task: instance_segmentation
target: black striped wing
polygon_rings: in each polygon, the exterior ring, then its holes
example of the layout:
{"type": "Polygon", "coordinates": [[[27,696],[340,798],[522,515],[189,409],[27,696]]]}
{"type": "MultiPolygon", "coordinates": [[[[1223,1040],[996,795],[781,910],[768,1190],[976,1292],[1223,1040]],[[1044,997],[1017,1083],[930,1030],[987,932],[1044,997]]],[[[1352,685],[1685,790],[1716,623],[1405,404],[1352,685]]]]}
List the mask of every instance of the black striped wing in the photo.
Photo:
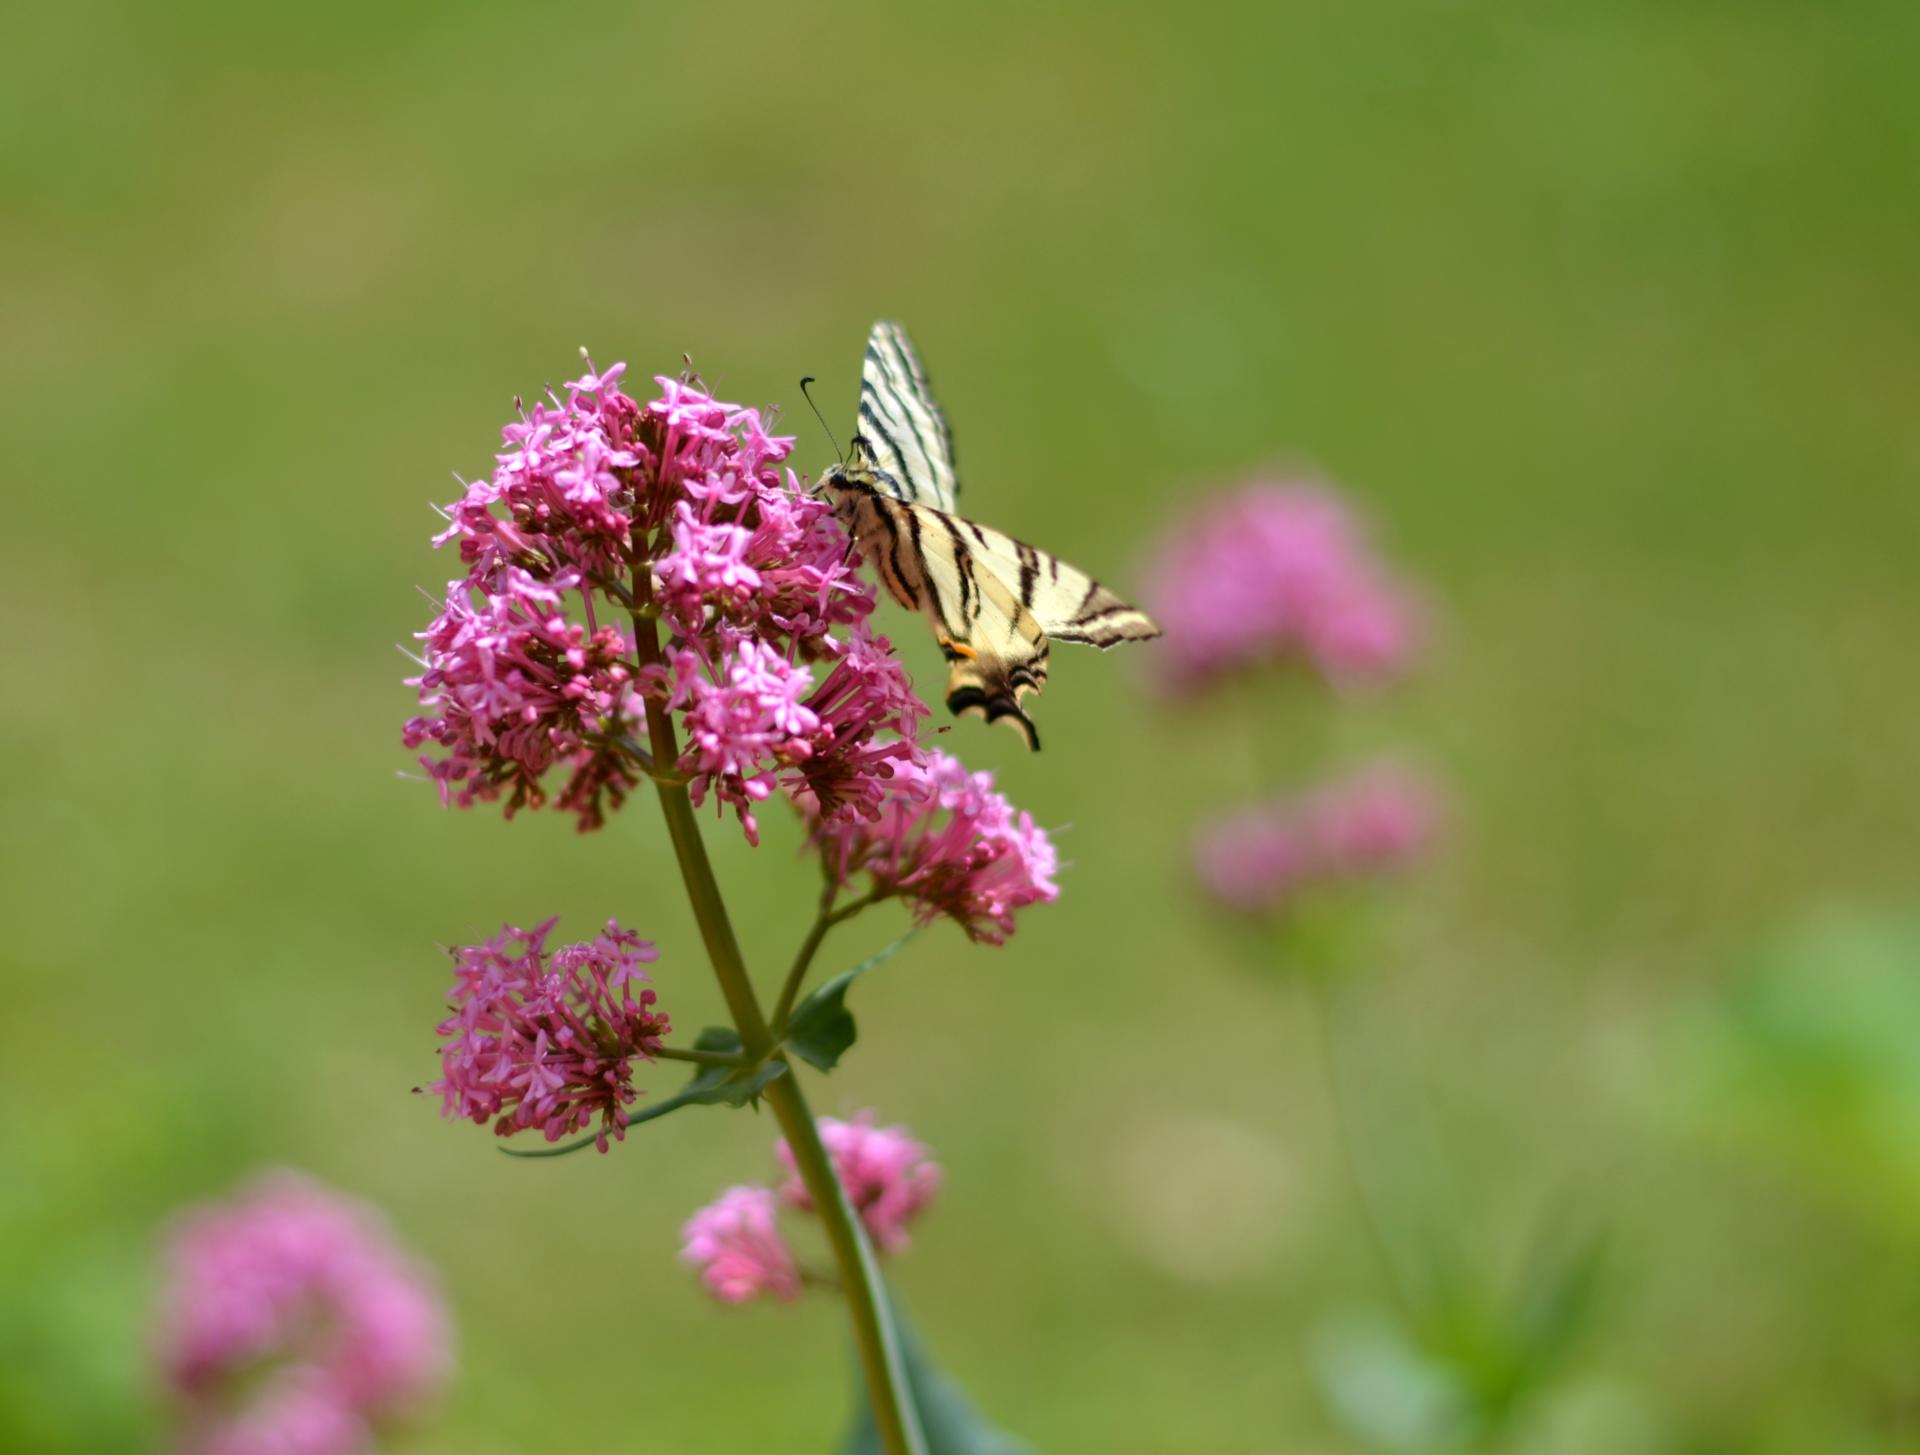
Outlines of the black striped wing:
{"type": "Polygon", "coordinates": [[[927,615],[951,667],[946,702],[955,714],[979,714],[991,721],[1008,721],[1032,749],[1038,746],[1037,733],[1019,703],[1022,697],[1045,686],[1050,645],[1041,624],[978,554],[967,523],[954,516],[900,500],[884,490],[884,482],[858,471],[842,500],[849,528],[889,594],[902,605],[927,615]]]}
{"type": "Polygon", "coordinates": [[[873,325],[863,366],[858,431],[872,465],[892,477],[902,500],[950,512],[955,508],[958,489],[951,432],[943,412],[933,398],[926,374],[899,323],[881,321],[873,325]]]}
{"type": "Polygon", "coordinates": [[[924,610],[933,619],[950,664],[946,705],[956,715],[978,714],[990,722],[1004,721],[1018,732],[1032,750],[1039,747],[1036,728],[1019,703],[1026,694],[1042,691],[1048,677],[1049,641],[1044,627],[979,553],[971,525],[954,515],[902,502],[893,508],[907,518],[908,528],[917,542],[924,610]]]}
{"type": "Polygon", "coordinates": [[[1020,606],[1032,616],[1047,636],[1058,641],[1090,644],[1105,649],[1125,641],[1146,640],[1161,634],[1152,618],[1077,568],[1049,554],[998,531],[953,515],[942,519],[946,532],[960,534],[974,563],[1000,579],[1020,606]]]}

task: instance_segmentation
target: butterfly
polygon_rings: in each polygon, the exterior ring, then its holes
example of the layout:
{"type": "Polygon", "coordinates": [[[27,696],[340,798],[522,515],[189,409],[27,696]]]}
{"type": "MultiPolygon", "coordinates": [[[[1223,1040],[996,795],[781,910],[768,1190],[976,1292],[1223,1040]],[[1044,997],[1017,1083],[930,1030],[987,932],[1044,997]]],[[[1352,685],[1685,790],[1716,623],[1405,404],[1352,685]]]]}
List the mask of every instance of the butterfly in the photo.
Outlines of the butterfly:
{"type": "Polygon", "coordinates": [[[1040,692],[1048,679],[1049,641],[1080,642],[1107,649],[1121,642],[1154,638],[1161,630],[1150,617],[1081,571],[1056,557],[956,513],[958,487],[951,430],[931,392],[926,374],[900,324],[882,321],[872,327],[862,372],[859,421],[848,459],[831,467],[819,482],[841,523],[893,598],[906,608],[926,613],[951,667],[946,702],[951,713],[1007,722],[1036,751],[1039,734],[1020,703],[1025,694],[1040,692]]]}

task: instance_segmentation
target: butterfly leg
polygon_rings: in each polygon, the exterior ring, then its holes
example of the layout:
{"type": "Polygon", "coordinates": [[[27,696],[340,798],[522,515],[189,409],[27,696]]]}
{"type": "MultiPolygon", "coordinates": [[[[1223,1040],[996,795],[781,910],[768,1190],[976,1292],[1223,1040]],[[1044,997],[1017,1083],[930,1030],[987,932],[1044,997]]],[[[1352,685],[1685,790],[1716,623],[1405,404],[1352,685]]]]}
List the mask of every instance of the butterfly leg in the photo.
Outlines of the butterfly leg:
{"type": "Polygon", "coordinates": [[[965,660],[971,661],[977,658],[977,651],[973,647],[953,640],[943,635],[938,637],[939,644],[948,661],[965,660]]]}

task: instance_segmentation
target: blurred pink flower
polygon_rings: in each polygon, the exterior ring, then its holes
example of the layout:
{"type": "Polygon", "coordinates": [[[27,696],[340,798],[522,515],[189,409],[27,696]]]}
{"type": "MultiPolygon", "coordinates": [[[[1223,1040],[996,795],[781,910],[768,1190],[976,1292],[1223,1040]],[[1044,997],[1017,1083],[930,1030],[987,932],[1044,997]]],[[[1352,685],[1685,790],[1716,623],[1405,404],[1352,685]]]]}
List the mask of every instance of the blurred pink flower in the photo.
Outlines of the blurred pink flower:
{"type": "Polygon", "coordinates": [[[370,1447],[370,1428],[406,1412],[438,1387],[451,1364],[446,1316],[430,1275],[396,1248],[377,1213],[289,1172],[262,1177],[230,1202],[191,1210],[170,1234],[155,1346],[163,1376],[182,1401],[183,1433],[177,1448],[198,1455],[339,1454],[370,1447]]]}
{"type": "Polygon", "coordinates": [[[368,1420],[343,1399],[319,1371],[303,1366],[278,1369],[260,1379],[254,1392],[239,1410],[229,1413],[190,1415],[174,1448],[182,1455],[371,1455],[377,1444],[368,1420]]]}
{"type": "Polygon", "coordinates": [[[599,1119],[598,1150],[607,1151],[609,1134],[622,1139],[627,1119],[625,1109],[638,1095],[632,1084],[634,1060],[652,1061],[671,1025],[667,1016],[652,1009],[657,994],[650,988],[634,993],[634,984],[650,979],[641,967],[658,959],[655,947],[612,922],[592,941],[564,946],[548,954],[544,945],[557,920],[550,919],[527,932],[507,926],[491,941],[454,950],[456,981],[451,992],[452,1013],[437,1029],[449,1042],[441,1051],[441,1079],[429,1088],[443,1097],[443,1114],[484,1124],[494,1119],[496,1134],[503,1137],[536,1127],[550,1143],[599,1119]]]}
{"type": "Polygon", "coordinates": [[[876,599],[832,510],[779,469],[793,441],[770,434],[758,412],[714,400],[687,380],[659,378],[660,397],[644,407],[618,390],[621,367],[586,376],[509,426],[494,475],[467,487],[438,543],[458,542],[467,577],[449,585],[444,612],[427,631],[422,674],[410,680],[424,708],[403,731],[406,746],[438,750],[421,760],[446,801],[461,807],[506,796],[506,812],[547,802],[542,779],[556,763],[572,770],[555,803],[595,829],[638,781],[642,765],[632,748],[649,698],[680,714],[684,747],[677,769],[690,778],[695,799],[732,806],[750,841],[758,841],[753,809],[794,769],[830,820],[871,810],[895,761],[916,759],[917,707],[887,643],[864,628],[876,599]],[[666,636],[663,667],[640,670],[632,638],[613,624],[650,600],[666,636]],[[816,686],[811,663],[832,663],[816,686]]]}
{"type": "MultiPolygon", "coordinates": [[[[818,1129],[852,1206],[860,1216],[877,1249],[893,1254],[908,1245],[907,1226],[929,1205],[941,1186],[943,1171],[928,1159],[927,1148],[909,1135],[904,1127],[875,1127],[876,1113],[864,1110],[851,1121],[822,1117],[818,1129]]],[[[780,1189],[780,1199],[795,1209],[812,1211],[813,1201],[798,1173],[789,1145],[781,1139],[774,1151],[790,1176],[780,1189]]]]}
{"type": "Polygon", "coordinates": [[[1375,765],[1349,776],[1311,800],[1309,823],[1319,859],[1334,873],[1359,876],[1394,870],[1416,861],[1428,850],[1439,832],[1442,811],[1437,792],[1427,781],[1390,765],[1375,765]]]}
{"type": "Polygon", "coordinates": [[[1316,485],[1259,483],[1227,496],[1182,521],[1164,542],[1150,572],[1147,598],[1165,629],[1165,644],[1155,658],[1163,687],[1178,696],[1198,693],[1234,671],[1275,662],[1302,660],[1339,687],[1379,682],[1405,669],[1418,643],[1423,623],[1410,594],[1373,554],[1347,505],[1330,490],[1316,485]]]}
{"type": "Polygon", "coordinates": [[[1300,797],[1257,805],[1202,829],[1195,844],[1195,865],[1202,883],[1216,898],[1236,909],[1252,912],[1284,907],[1302,892],[1391,872],[1424,856],[1438,833],[1442,814],[1437,793],[1426,781],[1391,766],[1375,765],[1300,797]]]}
{"type": "Polygon", "coordinates": [[[697,1269],[702,1282],[715,1297],[726,1303],[743,1303],[762,1293],[788,1302],[798,1297],[803,1287],[794,1257],[776,1225],[776,1195],[768,1188],[739,1186],[726,1190],[716,1201],[696,1212],[684,1226],[682,1259],[697,1269]]]}
{"type": "Polygon", "coordinates": [[[812,841],[825,856],[828,870],[843,884],[862,872],[869,876],[874,893],[905,898],[923,922],[947,914],[975,940],[998,944],[1014,931],[1016,910],[1056,899],[1057,855],[1047,834],[994,790],[991,773],[971,773],[956,758],[933,749],[921,761],[897,760],[879,787],[877,805],[871,817],[835,821],[819,814],[811,794],[801,790],[794,798],[812,819],[812,841]]]}
{"type": "Polygon", "coordinates": [[[1292,814],[1273,805],[1264,805],[1201,828],[1194,847],[1195,866],[1202,883],[1213,896],[1233,908],[1250,912],[1287,902],[1312,875],[1315,868],[1306,836],[1292,814]]]}

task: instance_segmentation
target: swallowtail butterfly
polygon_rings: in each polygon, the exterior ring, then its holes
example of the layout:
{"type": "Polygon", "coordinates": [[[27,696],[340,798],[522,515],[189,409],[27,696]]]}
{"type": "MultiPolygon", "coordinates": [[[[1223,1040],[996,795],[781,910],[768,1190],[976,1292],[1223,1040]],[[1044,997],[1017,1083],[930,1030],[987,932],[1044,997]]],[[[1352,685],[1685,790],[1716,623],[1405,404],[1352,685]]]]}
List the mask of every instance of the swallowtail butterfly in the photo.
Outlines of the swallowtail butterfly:
{"type": "Polygon", "coordinates": [[[1037,751],[1038,735],[1019,700],[1047,683],[1050,640],[1085,643],[1103,648],[1160,635],[1154,620],[1087,575],[1050,554],[956,514],[957,483],[951,430],[929,387],[927,377],[900,324],[882,321],[872,327],[863,368],[858,427],[848,460],[834,465],[821,480],[839,518],[893,598],[905,607],[927,614],[951,666],[946,702],[950,711],[1008,723],[1037,751]]]}

